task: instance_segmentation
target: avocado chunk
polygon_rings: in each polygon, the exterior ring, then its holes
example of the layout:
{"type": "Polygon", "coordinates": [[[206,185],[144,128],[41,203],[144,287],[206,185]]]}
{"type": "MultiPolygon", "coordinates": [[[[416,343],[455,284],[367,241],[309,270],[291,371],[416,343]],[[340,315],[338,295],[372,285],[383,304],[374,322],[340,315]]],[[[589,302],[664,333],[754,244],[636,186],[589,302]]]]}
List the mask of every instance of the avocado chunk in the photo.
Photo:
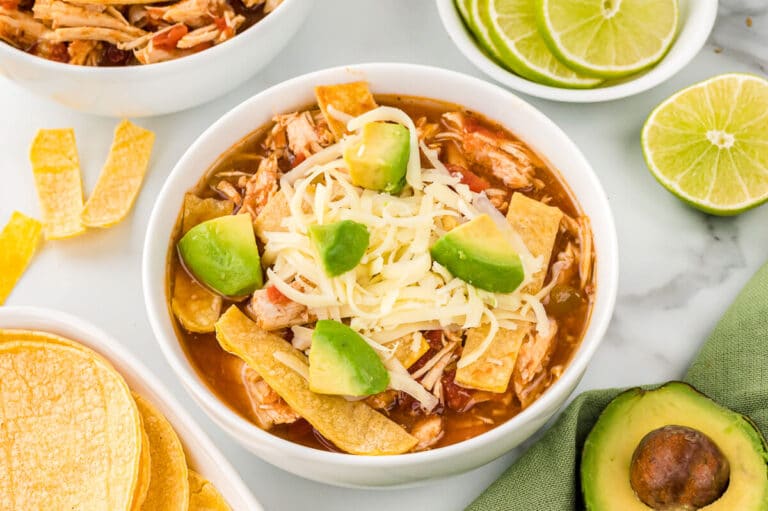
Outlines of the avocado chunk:
{"type": "Polygon", "coordinates": [[[517,289],[524,279],[524,272],[521,260],[506,237],[487,214],[483,214],[453,229],[438,240],[430,250],[433,259],[446,268],[454,276],[477,287],[492,292],[509,293],[517,289]]]}
{"type": "Polygon", "coordinates": [[[389,375],[381,360],[374,350],[357,332],[342,323],[332,320],[319,320],[312,335],[312,341],[309,358],[309,382],[310,390],[316,393],[355,396],[366,396],[383,392],[389,384],[389,375]]]}
{"type": "Polygon", "coordinates": [[[689,510],[704,508],[708,511],[756,511],[768,509],[768,445],[757,428],[748,418],[719,405],[689,385],[681,382],[671,382],[653,390],[631,389],[619,395],[605,408],[585,442],[581,465],[581,483],[586,509],[590,511],[618,510],[629,511],[646,511],[650,509],[689,510]]]}
{"type": "Polygon", "coordinates": [[[356,267],[361,260],[369,244],[370,235],[365,225],[349,220],[344,220],[338,222],[320,225],[313,225],[309,227],[309,235],[320,256],[324,269],[329,276],[338,276],[356,267]]]}
{"type": "Polygon", "coordinates": [[[399,124],[384,122],[372,122],[363,126],[360,138],[349,145],[344,152],[344,159],[348,166],[352,183],[363,188],[395,194],[400,193],[405,185],[405,178],[410,150],[410,134],[408,129],[399,124]]]}
{"type": "Polygon", "coordinates": [[[242,214],[218,217],[201,223],[190,229],[177,244],[178,252],[186,269],[200,282],[212,290],[224,296],[235,298],[244,297],[263,285],[259,251],[256,242],[250,215],[242,214]]]}

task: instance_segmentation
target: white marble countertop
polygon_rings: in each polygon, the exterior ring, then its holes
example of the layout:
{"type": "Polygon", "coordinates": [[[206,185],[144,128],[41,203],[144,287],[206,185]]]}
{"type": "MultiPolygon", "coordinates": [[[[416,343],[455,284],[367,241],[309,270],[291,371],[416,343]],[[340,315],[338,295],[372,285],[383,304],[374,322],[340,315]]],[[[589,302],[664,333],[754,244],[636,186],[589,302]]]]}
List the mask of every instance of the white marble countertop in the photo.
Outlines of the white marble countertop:
{"type": "MultiPolygon", "coordinates": [[[[140,284],[140,256],[150,209],[164,179],[184,150],[207,126],[232,107],[266,87],[305,72],[330,66],[371,61],[401,61],[439,66],[481,76],[450,42],[439,22],[434,4],[425,0],[319,0],[300,33],[265,71],[222,99],[182,113],[138,121],[158,134],[152,168],[132,215],[119,226],[103,232],[93,231],[74,240],[46,243],[7,304],[51,307],[81,316],[112,333],[145,362],[178,397],[229,458],[267,510],[336,510],[343,509],[388,510],[397,508],[459,510],[475,498],[512,461],[515,452],[473,472],[412,489],[365,491],[336,488],[301,479],[268,465],[242,449],[207,418],[182,389],[160,353],[146,319],[140,284]]],[[[733,70],[766,74],[765,48],[768,43],[768,10],[764,0],[723,0],[723,11],[709,45],[686,68],[662,86],[629,99],[594,105],[560,104],[526,97],[568,133],[593,165],[608,194],[618,225],[621,271],[618,305],[607,335],[579,389],[647,383],[680,378],[697,349],[742,286],[768,256],[768,205],[731,219],[710,218],[683,205],[656,183],[644,165],[639,142],[639,131],[650,110],[672,92],[713,75],[733,70]],[[752,17],[752,27],[747,27],[746,16],[752,17]]],[[[15,208],[37,217],[39,212],[27,155],[28,147],[38,127],[75,127],[86,189],[92,189],[111,140],[115,120],[79,114],[38,98],[0,77],[0,225],[15,208]]]]}

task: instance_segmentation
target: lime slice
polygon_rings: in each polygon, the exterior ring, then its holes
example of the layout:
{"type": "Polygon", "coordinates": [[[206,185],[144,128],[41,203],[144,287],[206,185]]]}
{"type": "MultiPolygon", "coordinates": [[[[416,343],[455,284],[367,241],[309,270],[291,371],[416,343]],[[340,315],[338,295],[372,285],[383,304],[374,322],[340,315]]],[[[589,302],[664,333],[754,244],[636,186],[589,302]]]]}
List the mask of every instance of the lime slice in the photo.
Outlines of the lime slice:
{"type": "MultiPolygon", "coordinates": [[[[463,1],[467,14],[465,20],[480,46],[487,54],[497,61],[500,59],[498,50],[490,38],[487,27],[479,22],[479,0],[457,0],[457,4],[463,1]]],[[[464,12],[459,7],[459,13],[464,12]]]]}
{"type": "Polygon", "coordinates": [[[599,85],[602,80],[581,75],[562,64],[548,48],[537,27],[535,12],[535,0],[474,0],[478,2],[479,22],[486,27],[491,40],[498,52],[499,58],[506,66],[522,77],[548,85],[575,88],[587,88],[599,85]]]}
{"type": "Polygon", "coordinates": [[[678,9],[677,0],[536,0],[536,13],[540,31],[552,51],[564,63],[573,69],[588,75],[605,78],[614,78],[632,74],[655,64],[665,55],[674,40],[678,19],[678,9]]]}
{"type": "Polygon", "coordinates": [[[470,21],[469,10],[468,6],[469,0],[454,0],[454,3],[461,17],[466,25],[470,27],[470,21]]]}
{"type": "Polygon", "coordinates": [[[727,74],[718,76],[680,91],[662,103],[651,113],[642,130],[642,145],[648,167],[660,183],[679,198],[697,208],[716,215],[733,215],[754,207],[768,200],[768,81],[760,77],[743,74],[727,74]]]}

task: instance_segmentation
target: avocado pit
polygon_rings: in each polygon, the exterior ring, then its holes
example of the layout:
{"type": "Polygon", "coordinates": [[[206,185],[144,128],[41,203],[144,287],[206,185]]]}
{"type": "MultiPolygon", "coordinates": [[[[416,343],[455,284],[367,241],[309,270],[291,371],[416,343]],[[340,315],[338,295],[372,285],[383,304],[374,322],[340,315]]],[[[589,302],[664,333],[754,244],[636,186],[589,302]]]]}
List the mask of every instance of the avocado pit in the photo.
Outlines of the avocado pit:
{"type": "Polygon", "coordinates": [[[630,468],[630,481],[632,488],[639,499],[648,506],[658,511],[693,511],[711,504],[723,494],[729,484],[730,470],[728,461],[715,443],[705,434],[697,430],[682,426],[670,425],[653,430],[643,438],[634,452],[630,468]]]}

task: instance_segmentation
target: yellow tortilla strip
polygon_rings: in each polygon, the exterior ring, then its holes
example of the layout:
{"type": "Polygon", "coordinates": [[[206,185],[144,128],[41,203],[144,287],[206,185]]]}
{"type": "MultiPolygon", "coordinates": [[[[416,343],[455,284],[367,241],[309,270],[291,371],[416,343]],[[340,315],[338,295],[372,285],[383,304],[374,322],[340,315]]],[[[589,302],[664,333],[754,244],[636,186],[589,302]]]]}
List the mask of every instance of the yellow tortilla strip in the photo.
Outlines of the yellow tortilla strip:
{"type": "Polygon", "coordinates": [[[154,133],[133,124],[124,119],[116,128],[112,146],[96,185],[82,212],[82,223],[90,227],[108,227],[116,224],[127,216],[140,190],[148,165],[154,141],[154,133]]]}
{"type": "Polygon", "coordinates": [[[83,189],[74,131],[73,129],[43,129],[38,131],[30,150],[30,159],[39,200],[46,239],[59,239],[71,237],[84,232],[85,228],[80,220],[83,207],[83,189]]]}
{"type": "Polygon", "coordinates": [[[3,304],[28,266],[39,244],[42,226],[38,221],[26,216],[19,212],[14,212],[10,220],[0,233],[0,305],[3,304]]]}
{"type": "Polygon", "coordinates": [[[190,500],[189,507],[189,511],[231,511],[231,509],[214,485],[197,473],[189,469],[190,500]]]}
{"type": "Polygon", "coordinates": [[[400,454],[409,451],[417,444],[417,440],[397,424],[360,401],[350,402],[339,396],[317,394],[310,391],[308,383],[304,378],[275,358],[274,354],[280,352],[306,365],[306,357],[283,339],[261,329],[235,306],[231,306],[218,321],[216,325],[217,338],[223,349],[237,356],[258,373],[293,409],[340,449],[351,454],[374,455],[400,454]]]}
{"type": "Polygon", "coordinates": [[[270,199],[254,221],[254,226],[256,234],[263,242],[266,242],[265,232],[284,232],[288,229],[282,225],[282,219],[290,215],[290,208],[286,196],[282,190],[278,190],[270,199]]]}
{"type": "Polygon", "coordinates": [[[330,128],[338,141],[346,132],[346,123],[336,118],[328,110],[329,105],[339,112],[356,117],[378,106],[370,90],[367,82],[362,81],[340,84],[320,86],[315,87],[316,99],[328,123],[330,128]]]}
{"type": "Polygon", "coordinates": [[[407,369],[422,357],[429,349],[429,344],[421,333],[417,332],[415,334],[411,334],[400,338],[396,340],[397,346],[395,349],[394,355],[403,366],[407,369]],[[419,335],[419,343],[416,350],[414,352],[414,335],[419,335]]]}
{"type": "Polygon", "coordinates": [[[0,440],[5,455],[0,457],[0,509],[30,510],[53,509],[83,509],[83,504],[88,502],[88,509],[129,510],[138,483],[141,446],[141,421],[126,383],[119,373],[99,356],[85,347],[39,340],[16,340],[6,340],[0,343],[0,396],[3,404],[0,440]]]}
{"type": "MultiPolygon", "coordinates": [[[[519,193],[514,193],[511,199],[507,216],[507,220],[519,235],[534,257],[542,257],[543,265],[523,291],[536,294],[541,288],[545,278],[563,214],[559,208],[549,206],[519,193]]],[[[456,383],[464,387],[500,393],[506,392],[517,359],[521,344],[531,327],[528,322],[518,321],[516,330],[500,329],[486,351],[475,362],[457,369],[455,379],[456,383]]],[[[463,354],[467,355],[478,349],[488,332],[488,325],[468,329],[463,354]]]]}
{"type": "Polygon", "coordinates": [[[211,219],[227,215],[231,215],[234,211],[234,203],[229,200],[223,200],[212,198],[208,198],[202,199],[191,193],[187,193],[185,197],[183,210],[182,229],[182,235],[186,234],[191,228],[201,223],[211,219]]]}
{"type": "Polygon", "coordinates": [[[191,332],[200,333],[213,332],[216,320],[220,317],[223,302],[222,297],[213,293],[192,279],[187,272],[178,264],[175,269],[171,305],[172,310],[182,327],[191,332]]]}
{"type": "Polygon", "coordinates": [[[523,291],[530,293],[536,293],[542,288],[563,215],[560,209],[530,198],[520,193],[514,193],[510,201],[507,216],[508,222],[519,235],[533,256],[542,258],[542,268],[534,275],[532,280],[523,291]]]}
{"type": "Polygon", "coordinates": [[[149,486],[141,509],[145,511],[188,511],[190,488],[189,487],[187,462],[182,445],[172,426],[168,421],[150,402],[134,392],[133,396],[142,418],[144,427],[149,441],[151,465],[149,486]]]}

